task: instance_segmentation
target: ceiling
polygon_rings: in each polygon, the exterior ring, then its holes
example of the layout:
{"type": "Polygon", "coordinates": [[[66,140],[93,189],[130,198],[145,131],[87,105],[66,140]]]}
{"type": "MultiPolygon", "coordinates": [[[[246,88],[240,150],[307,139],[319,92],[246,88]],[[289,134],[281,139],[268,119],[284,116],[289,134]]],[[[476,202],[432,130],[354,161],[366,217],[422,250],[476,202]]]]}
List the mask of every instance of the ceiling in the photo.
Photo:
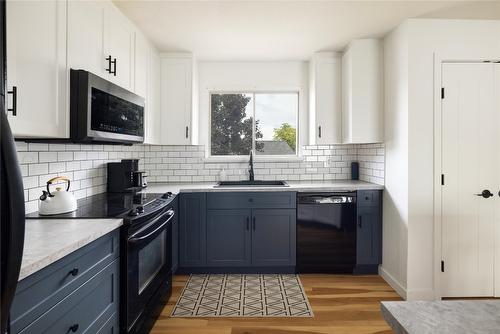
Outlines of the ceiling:
{"type": "Polygon", "coordinates": [[[161,52],[193,52],[200,60],[295,60],[308,59],[312,53],[325,50],[338,51],[343,49],[350,40],[357,38],[381,37],[407,18],[419,17],[442,18],[487,19],[500,19],[500,1],[282,1],[163,1],[141,0],[114,0],[115,4],[138,26],[161,52]]]}

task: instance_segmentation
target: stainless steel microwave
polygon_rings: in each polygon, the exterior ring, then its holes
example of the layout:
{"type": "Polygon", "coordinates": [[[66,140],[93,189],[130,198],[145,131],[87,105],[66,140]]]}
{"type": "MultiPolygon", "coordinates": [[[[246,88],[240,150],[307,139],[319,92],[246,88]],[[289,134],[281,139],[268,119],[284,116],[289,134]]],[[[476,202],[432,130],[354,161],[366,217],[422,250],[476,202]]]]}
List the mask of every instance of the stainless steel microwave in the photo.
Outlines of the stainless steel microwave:
{"type": "Polygon", "coordinates": [[[79,143],[104,142],[130,144],[144,142],[144,116],[145,102],[143,98],[87,71],[70,69],[70,131],[71,141],[79,143]]]}

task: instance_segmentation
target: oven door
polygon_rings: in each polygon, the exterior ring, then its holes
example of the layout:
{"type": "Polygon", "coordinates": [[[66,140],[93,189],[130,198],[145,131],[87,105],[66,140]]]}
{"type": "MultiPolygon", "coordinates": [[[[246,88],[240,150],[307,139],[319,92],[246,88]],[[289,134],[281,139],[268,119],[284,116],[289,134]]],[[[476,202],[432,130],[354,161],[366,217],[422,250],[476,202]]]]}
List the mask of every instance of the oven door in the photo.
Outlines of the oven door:
{"type": "Polygon", "coordinates": [[[130,235],[127,240],[127,294],[127,327],[130,329],[140,316],[148,303],[160,287],[160,286],[166,282],[171,274],[172,263],[171,250],[172,239],[171,226],[171,222],[175,214],[174,210],[170,209],[153,219],[142,228],[130,235]]]}

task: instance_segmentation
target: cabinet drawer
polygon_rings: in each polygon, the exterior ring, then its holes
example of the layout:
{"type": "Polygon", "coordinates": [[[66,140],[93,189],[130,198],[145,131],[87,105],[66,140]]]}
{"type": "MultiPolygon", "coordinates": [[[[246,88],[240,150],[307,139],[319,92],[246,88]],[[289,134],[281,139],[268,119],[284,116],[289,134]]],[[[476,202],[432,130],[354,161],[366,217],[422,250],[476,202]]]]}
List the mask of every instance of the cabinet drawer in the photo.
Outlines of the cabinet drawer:
{"type": "Polygon", "coordinates": [[[96,333],[102,329],[106,332],[105,328],[108,321],[117,311],[118,299],[118,286],[119,260],[116,259],[96,275],[86,282],[19,333],[23,334],[60,333],[96,333]]]}
{"type": "Polygon", "coordinates": [[[11,327],[12,333],[17,333],[43,314],[112,262],[119,254],[119,231],[116,230],[100,238],[58,261],[19,282],[16,292],[11,311],[11,327]]]}
{"type": "Polygon", "coordinates": [[[208,209],[225,209],[258,208],[296,208],[296,196],[295,192],[286,192],[276,191],[274,192],[230,192],[208,193],[207,198],[207,205],[208,209]]]}
{"type": "Polygon", "coordinates": [[[378,206],[380,205],[381,195],[381,191],[379,190],[365,190],[361,191],[357,191],[357,198],[358,206],[378,206]]]}

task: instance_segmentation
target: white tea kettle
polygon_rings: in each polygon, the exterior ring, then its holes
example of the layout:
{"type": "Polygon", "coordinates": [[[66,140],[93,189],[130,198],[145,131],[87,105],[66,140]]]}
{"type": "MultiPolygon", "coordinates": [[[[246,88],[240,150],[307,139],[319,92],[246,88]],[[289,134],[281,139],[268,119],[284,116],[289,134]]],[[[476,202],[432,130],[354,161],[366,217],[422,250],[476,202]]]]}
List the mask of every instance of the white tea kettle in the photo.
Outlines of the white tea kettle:
{"type": "Polygon", "coordinates": [[[55,177],[49,180],[46,185],[47,189],[40,197],[39,214],[42,215],[53,215],[75,211],[77,208],[77,202],[72,192],[69,192],[70,185],[70,181],[67,177],[59,176],[60,177],[55,177]],[[55,192],[50,192],[50,186],[56,181],[67,181],[67,186],[64,192],[61,187],[57,187],[55,192]]]}

